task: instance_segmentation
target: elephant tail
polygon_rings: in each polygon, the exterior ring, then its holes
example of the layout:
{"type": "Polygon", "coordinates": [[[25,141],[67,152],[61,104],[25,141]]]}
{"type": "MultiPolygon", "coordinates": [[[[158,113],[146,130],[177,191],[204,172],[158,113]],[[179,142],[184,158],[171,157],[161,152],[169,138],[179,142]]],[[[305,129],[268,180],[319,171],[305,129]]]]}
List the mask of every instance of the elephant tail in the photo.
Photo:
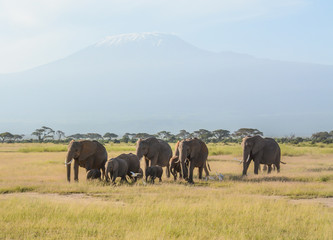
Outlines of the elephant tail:
{"type": "Polygon", "coordinates": [[[209,163],[207,161],[207,165],[210,172],[211,170],[209,163]]]}
{"type": "Polygon", "coordinates": [[[287,163],[280,161],[280,163],[285,164],[287,163]]]}

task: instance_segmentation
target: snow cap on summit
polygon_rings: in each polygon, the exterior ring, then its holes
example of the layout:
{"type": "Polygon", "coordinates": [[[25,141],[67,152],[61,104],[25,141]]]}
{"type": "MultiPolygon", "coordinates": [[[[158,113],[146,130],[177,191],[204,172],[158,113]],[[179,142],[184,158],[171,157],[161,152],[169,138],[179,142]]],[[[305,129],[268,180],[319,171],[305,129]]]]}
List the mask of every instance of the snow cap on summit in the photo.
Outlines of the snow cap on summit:
{"type": "Polygon", "coordinates": [[[112,36],[108,36],[103,39],[95,44],[96,47],[107,46],[118,46],[129,43],[133,43],[148,42],[152,45],[158,47],[165,43],[165,42],[172,41],[183,41],[176,36],[177,35],[171,34],[162,33],[154,32],[145,32],[143,33],[137,33],[121,34],[112,36]]]}

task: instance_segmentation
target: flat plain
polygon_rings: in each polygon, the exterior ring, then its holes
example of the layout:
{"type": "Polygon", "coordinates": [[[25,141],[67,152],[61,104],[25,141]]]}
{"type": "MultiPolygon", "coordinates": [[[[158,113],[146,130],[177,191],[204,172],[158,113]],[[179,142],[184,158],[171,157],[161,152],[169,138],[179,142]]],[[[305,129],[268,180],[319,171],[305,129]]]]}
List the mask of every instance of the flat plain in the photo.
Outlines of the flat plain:
{"type": "MultiPolygon", "coordinates": [[[[0,239],[184,239],[333,239],[333,145],[308,146],[282,145],[282,160],[288,164],[281,166],[281,172],[269,174],[261,172],[255,177],[252,163],[246,177],[242,177],[241,152],[241,146],[237,144],[209,144],[210,155],[208,159],[211,169],[210,175],[216,179],[201,180],[194,178],[195,184],[190,186],[183,180],[174,180],[163,175],[163,181],[154,185],[148,184],[141,180],[132,184],[119,184],[113,186],[97,181],[87,182],[85,178],[85,169],[79,168],[79,182],[67,183],[65,165],[66,145],[54,144],[0,144],[0,239]],[[222,173],[224,178],[221,182],[215,175],[222,173]]],[[[110,158],[122,153],[135,152],[135,144],[105,144],[110,158]]]]}

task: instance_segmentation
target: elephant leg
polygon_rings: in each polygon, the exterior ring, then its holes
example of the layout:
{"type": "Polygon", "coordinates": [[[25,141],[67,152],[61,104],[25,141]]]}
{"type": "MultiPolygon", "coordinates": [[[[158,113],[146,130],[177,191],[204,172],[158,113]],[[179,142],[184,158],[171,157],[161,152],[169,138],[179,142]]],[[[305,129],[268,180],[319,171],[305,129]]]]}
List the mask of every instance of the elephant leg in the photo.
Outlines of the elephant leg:
{"type": "Polygon", "coordinates": [[[74,165],[74,181],[78,181],[79,166],[79,161],[77,160],[75,160],[74,165]]]}
{"type": "Polygon", "coordinates": [[[112,181],[112,183],[115,183],[116,178],[118,177],[118,173],[117,172],[113,172],[112,181]]]}
{"type": "Polygon", "coordinates": [[[167,178],[170,178],[170,173],[169,162],[166,169],[166,172],[167,178]]]}
{"type": "Polygon", "coordinates": [[[243,165],[243,175],[247,175],[247,171],[250,164],[250,161],[246,162],[244,162],[243,165]]]}
{"type": "Polygon", "coordinates": [[[274,164],[276,165],[276,169],[279,174],[280,170],[280,162],[276,163],[278,164],[274,164]]]}
{"type": "Polygon", "coordinates": [[[203,179],[202,178],[203,167],[199,167],[198,174],[199,172],[199,179],[203,179]]]}
{"type": "Polygon", "coordinates": [[[104,180],[106,178],[105,175],[105,166],[104,165],[101,167],[102,173],[101,179],[104,180]]]}
{"type": "Polygon", "coordinates": [[[90,157],[86,159],[85,164],[86,171],[88,171],[92,169],[93,165],[93,159],[94,158],[90,157]]]}
{"type": "Polygon", "coordinates": [[[254,168],[254,174],[256,174],[257,176],[258,172],[260,163],[260,161],[256,160],[258,161],[254,161],[254,165],[255,163],[254,168]]]}
{"type": "MultiPolygon", "coordinates": [[[[147,169],[149,166],[149,160],[146,156],[145,159],[145,175],[147,170],[147,169]]],[[[147,175],[146,177],[146,182],[147,180],[147,175]]]]}
{"type": "Polygon", "coordinates": [[[272,166],[270,165],[268,165],[268,174],[270,174],[272,169],[272,166]]]}
{"type": "Polygon", "coordinates": [[[193,175],[194,165],[192,161],[190,161],[189,168],[189,173],[188,182],[192,184],[194,183],[193,179],[193,175]]]}
{"type": "Polygon", "coordinates": [[[182,173],[182,171],[180,169],[179,175],[180,179],[183,178],[182,173]]]}
{"type": "Polygon", "coordinates": [[[121,178],[121,182],[125,182],[128,183],[126,176],[126,175],[121,178]]]}

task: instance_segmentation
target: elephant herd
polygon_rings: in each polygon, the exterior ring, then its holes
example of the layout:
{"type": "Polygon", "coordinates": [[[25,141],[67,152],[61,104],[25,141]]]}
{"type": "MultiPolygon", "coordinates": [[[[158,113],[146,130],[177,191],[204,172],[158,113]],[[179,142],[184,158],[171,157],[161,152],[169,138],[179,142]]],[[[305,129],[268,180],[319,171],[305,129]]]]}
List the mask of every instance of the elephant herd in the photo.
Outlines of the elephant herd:
{"type": "MultiPolygon", "coordinates": [[[[97,141],[84,140],[78,141],[70,141],[68,148],[67,157],[65,163],[67,167],[67,180],[70,181],[71,177],[71,164],[74,159],[74,180],[78,182],[78,174],[79,166],[85,168],[87,172],[87,179],[104,179],[108,182],[110,178],[113,184],[118,177],[127,182],[127,176],[133,181],[143,177],[143,171],[140,167],[140,160],[144,157],[146,182],[150,178],[153,184],[156,177],[161,181],[163,172],[162,168],[166,166],[166,174],[169,179],[171,173],[176,181],[178,175],[186,180],[190,183],[193,183],[193,174],[194,168],[198,168],[199,179],[202,179],[202,172],[205,171],[206,177],[208,177],[210,168],[209,164],[207,163],[208,151],[207,145],[199,139],[195,138],[187,139],[177,142],[173,156],[171,146],[167,142],[153,137],[143,139],[138,139],[136,147],[136,155],[131,153],[127,154],[122,154],[114,158],[108,160],[106,148],[97,141]]],[[[279,173],[280,168],[280,157],[281,155],[279,146],[274,139],[268,138],[263,138],[258,135],[253,137],[245,137],[242,142],[243,150],[243,175],[246,175],[250,162],[254,160],[254,173],[257,174],[260,164],[267,164],[269,174],[273,164],[279,173]]]]}

